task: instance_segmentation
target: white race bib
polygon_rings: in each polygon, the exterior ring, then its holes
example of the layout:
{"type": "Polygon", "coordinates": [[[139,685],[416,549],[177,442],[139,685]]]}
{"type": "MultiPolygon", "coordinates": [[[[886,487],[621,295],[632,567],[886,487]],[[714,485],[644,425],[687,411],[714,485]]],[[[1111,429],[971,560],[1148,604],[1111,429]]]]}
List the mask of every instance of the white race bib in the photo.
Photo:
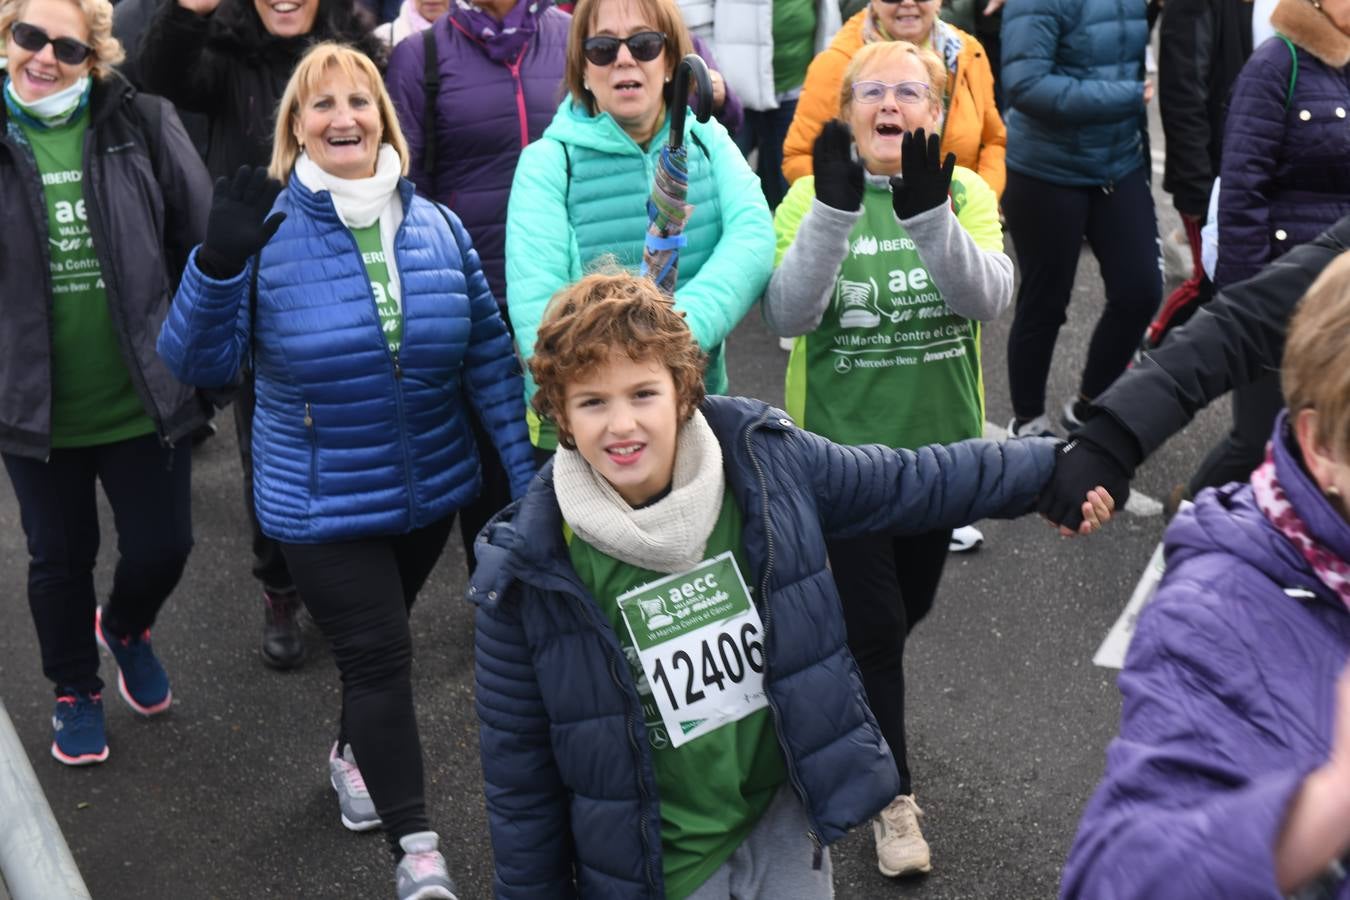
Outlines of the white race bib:
{"type": "Polygon", "coordinates": [[[768,706],[763,686],[764,654],[762,642],[763,625],[731,551],[727,551],[684,572],[638,587],[619,596],[617,601],[672,746],[679,747],[730,722],[734,722],[768,706]]]}

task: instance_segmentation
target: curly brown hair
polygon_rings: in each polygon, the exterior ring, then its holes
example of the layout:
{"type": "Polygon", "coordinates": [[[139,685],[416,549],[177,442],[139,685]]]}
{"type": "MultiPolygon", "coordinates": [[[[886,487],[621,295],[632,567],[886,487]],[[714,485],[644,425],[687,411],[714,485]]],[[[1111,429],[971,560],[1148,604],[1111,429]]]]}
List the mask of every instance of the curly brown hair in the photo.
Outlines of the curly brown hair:
{"type": "Polygon", "coordinates": [[[674,381],[680,425],[688,420],[705,395],[703,375],[707,357],[698,347],[682,315],[652,281],[621,270],[606,269],[584,277],[552,297],[541,322],[529,368],[538,388],[532,401],[536,413],[557,423],[561,446],[576,449],[566,424],[565,403],[568,386],[592,374],[618,352],[635,361],[656,360],[668,367],[674,381]]]}

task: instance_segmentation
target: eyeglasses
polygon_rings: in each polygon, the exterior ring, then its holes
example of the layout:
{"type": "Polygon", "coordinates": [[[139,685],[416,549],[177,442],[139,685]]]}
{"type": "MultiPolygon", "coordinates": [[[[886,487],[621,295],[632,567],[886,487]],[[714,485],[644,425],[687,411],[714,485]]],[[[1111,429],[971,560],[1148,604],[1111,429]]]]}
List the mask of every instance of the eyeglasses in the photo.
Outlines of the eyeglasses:
{"type": "Polygon", "coordinates": [[[33,53],[38,53],[50,42],[57,61],[67,65],[80,65],[93,53],[93,48],[73,38],[63,37],[52,39],[42,28],[21,22],[16,22],[11,29],[11,37],[19,47],[33,53]]]}
{"type": "Polygon", "coordinates": [[[649,62],[659,57],[665,46],[667,35],[661,32],[655,31],[641,31],[623,39],[610,36],[598,36],[585,39],[582,44],[584,55],[589,62],[597,66],[607,66],[613,64],[617,58],[620,45],[626,45],[635,61],[649,62]]]}
{"type": "Polygon", "coordinates": [[[930,87],[923,82],[907,81],[892,84],[871,80],[855,82],[851,88],[852,96],[856,102],[867,104],[881,103],[888,91],[893,91],[897,100],[902,103],[912,105],[926,102],[930,96],[930,87]]]}
{"type": "MultiPolygon", "coordinates": [[[[932,5],[941,1],[939,0],[911,0],[918,5],[932,5]]],[[[905,1],[903,0],[881,0],[881,2],[891,5],[897,5],[905,1]]]]}

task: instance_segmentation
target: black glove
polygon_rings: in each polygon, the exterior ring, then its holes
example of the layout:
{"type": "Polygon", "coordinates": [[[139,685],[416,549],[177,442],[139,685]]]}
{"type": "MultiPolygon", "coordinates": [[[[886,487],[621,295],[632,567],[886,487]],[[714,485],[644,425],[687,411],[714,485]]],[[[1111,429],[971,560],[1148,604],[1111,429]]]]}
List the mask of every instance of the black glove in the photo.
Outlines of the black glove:
{"type": "Polygon", "coordinates": [[[1101,485],[1111,494],[1117,509],[1123,509],[1130,492],[1129,483],[1137,466],[1143,458],[1134,437],[1107,413],[1099,413],[1057,450],[1055,471],[1042,490],[1038,500],[1038,511],[1052,522],[1076,530],[1082,521],[1082,505],[1087,498],[1087,492],[1101,485]]]}
{"type": "Polygon", "coordinates": [[[221,280],[231,278],[243,270],[249,258],[259,251],[272,237],[287,215],[281,211],[265,219],[282,187],[280,183],[268,176],[265,168],[244,165],[238,170],[232,180],[224,176],[216,180],[203,244],[197,255],[198,267],[209,276],[221,280]]]}
{"type": "Polygon", "coordinates": [[[852,132],[847,124],[835,119],[826,122],[813,147],[813,168],[816,198],[826,205],[834,209],[851,212],[860,209],[864,192],[864,177],[862,164],[852,157],[852,132]]]}
{"type": "Polygon", "coordinates": [[[936,133],[926,136],[923,128],[903,135],[901,152],[902,176],[891,178],[893,208],[897,217],[902,221],[937,207],[948,201],[950,185],[955,165],[955,155],[949,152],[945,159],[940,161],[940,137],[936,133]]]}

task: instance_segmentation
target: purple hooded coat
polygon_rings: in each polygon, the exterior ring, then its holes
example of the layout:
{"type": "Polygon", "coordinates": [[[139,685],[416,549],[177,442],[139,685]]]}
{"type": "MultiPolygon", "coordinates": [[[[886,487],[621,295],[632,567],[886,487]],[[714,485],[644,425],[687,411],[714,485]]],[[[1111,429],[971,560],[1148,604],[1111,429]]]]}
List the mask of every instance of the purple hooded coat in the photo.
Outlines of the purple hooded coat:
{"type": "MultiPolygon", "coordinates": [[[[1119,683],[1124,698],[1120,734],[1108,748],[1106,775],[1086,809],[1064,873],[1061,897],[1166,900],[1280,898],[1274,875],[1274,847],[1289,806],[1305,776],[1328,758],[1333,730],[1337,679],[1350,653],[1350,615],[1340,598],[1319,580],[1300,552],[1262,514],[1247,483],[1202,492],[1193,510],[1180,513],[1165,535],[1167,572],[1154,600],[1143,610],[1119,683]]],[[[1340,558],[1350,558],[1350,526],[1335,512],[1300,465],[1282,413],[1275,427],[1277,477],[1309,530],[1340,558]]],[[[1328,896],[1350,899],[1350,886],[1341,882],[1328,896]]]]}

